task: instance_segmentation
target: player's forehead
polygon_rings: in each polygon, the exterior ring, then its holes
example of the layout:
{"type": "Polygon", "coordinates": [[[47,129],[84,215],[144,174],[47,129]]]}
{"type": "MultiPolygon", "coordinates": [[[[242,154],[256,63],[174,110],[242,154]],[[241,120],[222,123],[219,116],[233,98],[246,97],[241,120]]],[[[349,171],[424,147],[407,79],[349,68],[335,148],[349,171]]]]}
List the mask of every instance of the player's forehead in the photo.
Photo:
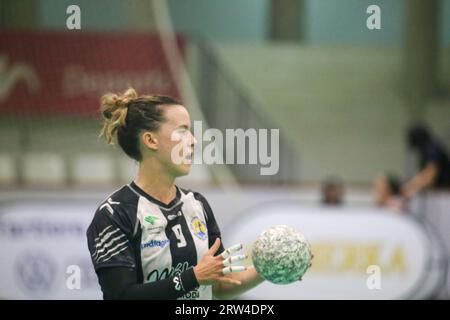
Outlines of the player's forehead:
{"type": "Polygon", "coordinates": [[[189,113],[185,107],[181,105],[174,105],[165,109],[165,111],[164,115],[166,120],[166,124],[172,127],[185,126],[191,127],[190,126],[190,117],[189,113]]]}

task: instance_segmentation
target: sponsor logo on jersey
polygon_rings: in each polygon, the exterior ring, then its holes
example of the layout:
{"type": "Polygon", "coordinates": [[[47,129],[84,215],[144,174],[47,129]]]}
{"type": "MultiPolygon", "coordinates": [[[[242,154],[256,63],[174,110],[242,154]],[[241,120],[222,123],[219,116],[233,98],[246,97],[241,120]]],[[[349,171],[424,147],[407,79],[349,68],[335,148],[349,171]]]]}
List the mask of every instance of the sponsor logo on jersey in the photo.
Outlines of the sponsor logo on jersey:
{"type": "Polygon", "coordinates": [[[158,247],[162,248],[166,246],[170,241],[170,240],[166,239],[168,240],[151,240],[145,243],[141,243],[141,249],[156,247],[158,247]]]}
{"type": "Polygon", "coordinates": [[[205,225],[196,215],[191,221],[192,231],[193,229],[194,233],[199,239],[204,240],[207,238],[207,230],[205,225]]]}
{"type": "Polygon", "coordinates": [[[155,221],[160,219],[158,217],[149,215],[150,216],[145,217],[145,221],[151,224],[152,225],[154,225],[154,223],[157,222],[155,221]]]}
{"type": "Polygon", "coordinates": [[[179,210],[177,214],[172,214],[167,216],[168,220],[169,220],[171,221],[180,216],[182,216],[181,210],[180,212],[179,210]]]}
{"type": "Polygon", "coordinates": [[[161,270],[157,270],[157,269],[151,271],[146,278],[148,282],[153,282],[162,280],[170,277],[177,273],[181,273],[188,269],[190,266],[188,262],[187,261],[183,263],[179,262],[174,269],[173,267],[170,268],[165,268],[161,270]]]}
{"type": "Polygon", "coordinates": [[[178,291],[180,291],[182,289],[181,286],[181,281],[179,277],[179,276],[176,277],[175,278],[174,276],[173,281],[175,285],[175,289],[178,291]]]}
{"type": "Polygon", "coordinates": [[[187,293],[178,299],[179,300],[187,300],[198,299],[200,298],[200,294],[198,288],[187,293]]]}

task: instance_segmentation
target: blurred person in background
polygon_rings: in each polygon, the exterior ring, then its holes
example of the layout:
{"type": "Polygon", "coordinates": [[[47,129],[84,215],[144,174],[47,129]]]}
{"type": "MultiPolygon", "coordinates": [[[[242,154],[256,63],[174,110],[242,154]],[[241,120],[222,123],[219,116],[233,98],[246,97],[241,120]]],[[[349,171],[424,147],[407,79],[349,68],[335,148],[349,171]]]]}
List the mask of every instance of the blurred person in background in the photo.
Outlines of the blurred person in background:
{"type": "Polygon", "coordinates": [[[419,165],[420,169],[412,179],[405,184],[402,189],[402,192],[405,197],[410,198],[419,192],[427,188],[438,189],[446,189],[450,190],[450,162],[448,153],[443,146],[431,133],[423,124],[417,124],[410,128],[407,135],[407,142],[409,147],[414,151],[418,153],[419,159],[419,165]]]}
{"type": "Polygon", "coordinates": [[[323,205],[332,206],[338,206],[342,205],[343,201],[344,193],[344,186],[342,180],[336,177],[328,177],[322,184],[321,193],[322,191],[322,197],[321,201],[323,205]]]}
{"type": "Polygon", "coordinates": [[[139,162],[139,169],[136,179],[113,193],[99,206],[87,231],[88,245],[94,267],[105,299],[193,299],[232,298],[263,282],[254,267],[230,266],[234,262],[244,260],[246,255],[230,255],[243,247],[224,250],[221,241],[221,234],[213,213],[206,199],[200,193],[179,188],[175,184],[175,179],[190,172],[193,149],[196,142],[191,132],[191,121],[188,111],[181,103],[167,96],[139,96],[132,88],[122,95],[108,94],[102,97],[102,114],[104,118],[104,125],[101,133],[109,143],[117,141],[122,150],[131,158],[139,162]],[[182,162],[174,161],[173,150],[182,143],[182,162]]]}
{"type": "Polygon", "coordinates": [[[375,179],[373,184],[374,200],[376,206],[397,212],[405,212],[407,208],[405,200],[401,193],[401,182],[399,178],[394,175],[390,174],[384,174],[379,176],[375,179]]]}

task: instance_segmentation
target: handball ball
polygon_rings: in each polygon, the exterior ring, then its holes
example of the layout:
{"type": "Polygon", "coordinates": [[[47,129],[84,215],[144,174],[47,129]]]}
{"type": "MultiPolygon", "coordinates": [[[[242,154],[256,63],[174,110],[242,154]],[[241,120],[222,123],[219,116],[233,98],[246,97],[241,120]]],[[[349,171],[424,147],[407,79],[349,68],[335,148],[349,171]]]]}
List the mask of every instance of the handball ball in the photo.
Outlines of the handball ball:
{"type": "Polygon", "coordinates": [[[252,257],[253,263],[258,273],[265,279],[276,284],[288,284],[297,281],[302,277],[309,267],[311,260],[311,253],[310,246],[304,236],[291,227],[283,225],[278,225],[268,229],[259,235],[252,248],[252,257]]]}

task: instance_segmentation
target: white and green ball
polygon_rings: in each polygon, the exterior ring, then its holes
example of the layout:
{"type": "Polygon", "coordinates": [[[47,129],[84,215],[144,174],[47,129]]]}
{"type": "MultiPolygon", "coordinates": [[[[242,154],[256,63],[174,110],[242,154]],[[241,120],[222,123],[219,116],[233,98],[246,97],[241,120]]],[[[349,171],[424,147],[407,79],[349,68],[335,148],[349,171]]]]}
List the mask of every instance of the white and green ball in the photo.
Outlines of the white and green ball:
{"type": "Polygon", "coordinates": [[[299,280],[308,269],[311,262],[311,251],[310,246],[304,236],[291,227],[283,225],[278,225],[268,229],[259,235],[252,247],[252,257],[253,263],[258,273],[265,279],[276,284],[288,284],[299,280]]]}

